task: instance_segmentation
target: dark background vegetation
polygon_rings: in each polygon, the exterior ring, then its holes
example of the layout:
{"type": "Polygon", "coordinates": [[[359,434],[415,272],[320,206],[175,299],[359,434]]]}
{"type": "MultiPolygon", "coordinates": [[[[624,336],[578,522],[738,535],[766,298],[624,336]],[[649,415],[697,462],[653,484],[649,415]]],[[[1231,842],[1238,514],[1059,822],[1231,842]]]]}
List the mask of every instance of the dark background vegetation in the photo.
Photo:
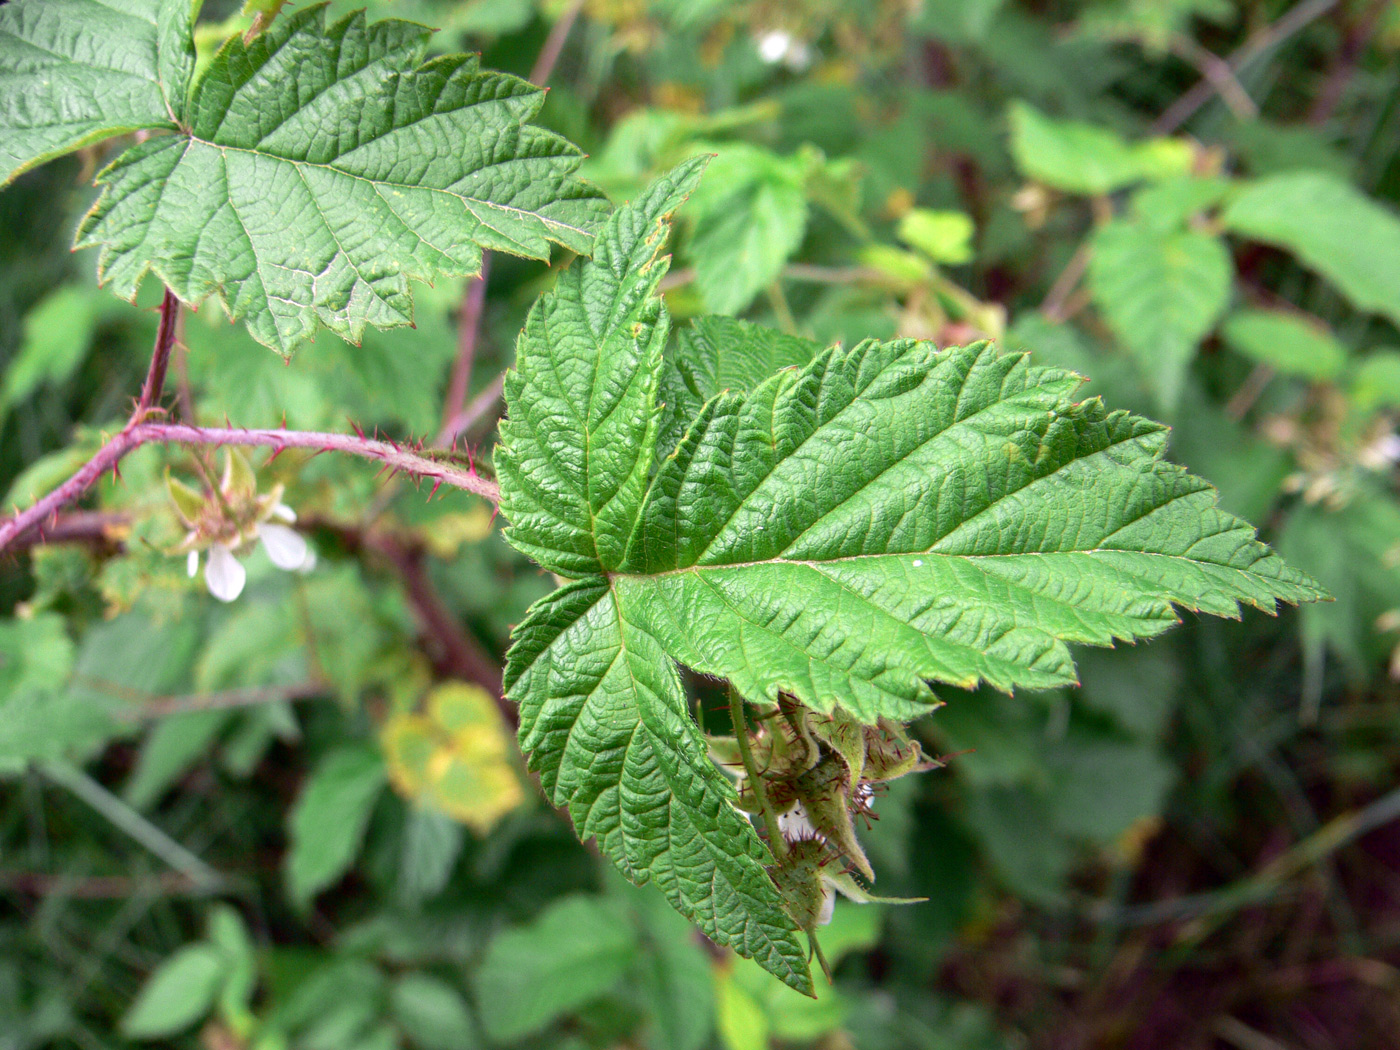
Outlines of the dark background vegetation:
{"type": "MultiPolygon", "coordinates": [[[[682,219],[666,294],[675,316],[728,311],[831,341],[910,334],[951,344],[988,334],[1093,378],[1089,393],[1173,423],[1173,452],[1338,598],[1333,604],[1230,622],[1194,618],[1155,642],[1082,655],[1081,688],[1015,696],[942,690],[947,706],[915,727],[947,769],[893,784],[866,839],[881,893],[929,897],[921,906],[840,906],[826,952],[839,960],[836,985],[814,1005],[696,939],[653,893],[626,888],[537,797],[486,703],[480,725],[463,729],[444,714],[460,680],[495,689],[510,627],[551,583],[499,539],[487,508],[463,494],[428,494],[334,457],[252,457],[264,486],[282,483],[320,557],[310,574],[282,574],[255,555],[246,594],[224,607],[185,576],[161,472],[197,477],[188,453],[143,449],[91,499],[71,538],[0,562],[0,982],[0,1049],[117,1047],[139,1039],[218,1050],[540,1047],[1179,1048],[1355,1048],[1400,1046],[1400,698],[1400,529],[1391,428],[1400,397],[1400,223],[1388,204],[1400,191],[1400,5],[1374,0],[1094,0],[1090,2],[607,0],[375,0],[370,13],[439,25],[435,48],[482,50],[484,65],[526,74],[561,41],[543,120],[590,152],[587,174],[620,201],[678,159],[704,148],[720,155],[682,219]],[[1248,193],[1268,215],[1252,225],[1229,210],[1248,193]]],[[[108,146],[36,170],[0,194],[0,491],[21,507],[65,476],[128,411],[154,335],[156,287],[134,308],[93,287],[94,258],[67,249],[108,146]]],[[[468,440],[489,459],[495,382],[529,304],[552,278],[544,265],[495,258],[477,331],[460,281],[420,291],[416,330],[372,334],[356,349],[326,334],[287,365],[207,309],[185,321],[177,384],[200,420],[433,436],[463,330],[479,335],[470,393],[488,393],[468,440]]],[[[234,5],[209,0],[201,47],[243,28],[234,5]]]]}

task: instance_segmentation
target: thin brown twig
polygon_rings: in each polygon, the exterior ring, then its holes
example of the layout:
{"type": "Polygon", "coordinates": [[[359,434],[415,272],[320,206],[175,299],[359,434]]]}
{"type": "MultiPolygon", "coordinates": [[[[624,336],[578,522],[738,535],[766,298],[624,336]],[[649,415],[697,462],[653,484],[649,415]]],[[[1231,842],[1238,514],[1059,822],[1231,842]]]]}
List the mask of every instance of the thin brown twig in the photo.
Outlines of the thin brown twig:
{"type": "Polygon", "coordinates": [[[286,701],[302,700],[327,695],[328,686],[315,682],[307,682],[289,686],[235,689],[157,698],[120,713],[124,720],[141,721],[198,711],[225,710],[286,701]]]}
{"type": "Polygon", "coordinates": [[[1347,86],[1354,77],[1366,47],[1375,33],[1386,10],[1390,5],[1390,0],[1373,0],[1346,33],[1333,66],[1327,75],[1322,87],[1309,109],[1307,119],[1310,124],[1317,125],[1325,124],[1331,117],[1344,96],[1347,86]]]}
{"type": "Polygon", "coordinates": [[[455,419],[462,413],[467,397],[479,339],[491,258],[489,252],[483,252],[480,270],[476,278],[471,279],[464,290],[458,327],[458,350],[452,371],[442,413],[442,428],[435,443],[440,446],[450,443],[457,435],[451,429],[455,419]]]}
{"type": "Polygon", "coordinates": [[[501,373],[463,409],[449,421],[438,441],[439,446],[446,445],[469,433],[499,402],[503,393],[505,374],[501,373]]]}
{"type": "MultiPolygon", "coordinates": [[[[1279,19],[1250,37],[1225,60],[1232,77],[1237,77],[1241,71],[1336,6],[1340,0],[1303,0],[1279,19]]],[[[1169,106],[1152,126],[1152,132],[1159,135],[1170,134],[1177,130],[1217,93],[1217,83],[1203,75],[1201,80],[1169,106]]]]}
{"type": "Polygon", "coordinates": [[[552,74],[562,53],[563,48],[584,5],[584,0],[573,0],[555,22],[550,31],[529,76],[531,82],[542,87],[546,85],[552,74]]]}
{"type": "Polygon", "coordinates": [[[1194,39],[1188,36],[1179,36],[1171,41],[1172,51],[1195,67],[1211,84],[1213,88],[1237,118],[1248,120],[1258,116],[1258,106],[1237,78],[1231,64],[1202,46],[1194,39]]]}
{"type": "MultiPolygon", "coordinates": [[[[480,395],[469,405],[465,405],[479,341],[490,268],[491,252],[483,251],[479,272],[464,290],[458,330],[458,349],[444,402],[441,429],[434,443],[441,448],[450,444],[471,425],[460,421],[465,418],[471,421],[491,406],[487,403],[478,407],[476,414],[469,414],[481,399],[480,395]]],[[[537,86],[544,87],[552,75],[568,37],[583,7],[583,0],[573,0],[552,26],[528,79],[537,86]]]]}
{"type": "Polygon", "coordinates": [[[1040,311],[1050,322],[1059,323],[1068,318],[1067,304],[1087,269],[1092,252],[1087,239],[1078,248],[1053,283],[1040,307],[1040,311]]]}

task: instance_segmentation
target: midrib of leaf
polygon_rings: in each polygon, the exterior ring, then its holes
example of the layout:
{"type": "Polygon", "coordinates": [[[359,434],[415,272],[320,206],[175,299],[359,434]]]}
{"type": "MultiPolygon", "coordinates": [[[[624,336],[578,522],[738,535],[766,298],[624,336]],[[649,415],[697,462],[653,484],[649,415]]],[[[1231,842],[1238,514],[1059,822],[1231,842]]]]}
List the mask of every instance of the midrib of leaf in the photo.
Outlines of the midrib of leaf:
{"type": "MultiPolygon", "coordinates": [[[[880,470],[802,529],[771,559],[750,564],[763,564],[780,559],[782,553],[791,549],[826,520],[879,482],[884,476],[933,444],[988,413],[1017,406],[1017,398],[1044,400],[1045,391],[1028,383],[1020,393],[1007,400],[996,399],[964,416],[955,409],[948,423],[882,466],[880,470]]],[[[705,557],[725,535],[734,521],[764,489],[785,464],[797,458],[799,452],[828,428],[837,426],[844,416],[855,413],[868,383],[856,390],[849,404],[827,419],[817,421],[808,434],[782,458],[775,461],[735,505],[700,553],[695,557],[694,564],[735,565],[727,562],[704,562],[705,557]]],[[[1118,445],[1142,439],[1145,434],[1130,435],[1087,456],[1066,462],[1050,473],[1029,479],[1023,486],[1003,494],[972,517],[959,522],[950,532],[935,540],[935,544],[943,542],[981,515],[995,508],[997,504],[1038,483],[1049,480],[1066,468],[1107,452],[1118,445]]],[[[777,449],[775,408],[780,398],[792,389],[775,383],[769,417],[771,447],[777,449]]],[[[979,360],[970,356],[969,367],[961,374],[957,397],[959,406],[979,360]]],[[[1000,378],[999,396],[1014,373],[1009,371],[1000,378]]],[[[880,555],[865,555],[861,557],[886,556],[894,552],[884,552],[880,555]]],[[[931,368],[925,382],[936,374],[931,368]]],[[[676,533],[679,537],[679,518],[677,514],[676,533]]]]}
{"type": "MultiPolygon", "coordinates": [[[[587,235],[587,230],[528,211],[454,191],[449,188],[441,188],[375,179],[351,172],[330,163],[301,160],[270,152],[218,143],[183,132],[179,135],[190,143],[210,147],[224,153],[244,153],[292,165],[299,169],[303,167],[319,168],[358,182],[366,183],[377,190],[381,187],[429,193],[440,193],[493,210],[534,218],[552,227],[587,235]]],[[[537,158],[524,158],[516,157],[474,170],[472,175],[513,164],[523,163],[537,158]]],[[[392,208],[392,202],[381,196],[392,208]]],[[[435,250],[442,251],[425,240],[435,250]]],[[[308,185],[308,193],[312,192],[308,185]]]]}

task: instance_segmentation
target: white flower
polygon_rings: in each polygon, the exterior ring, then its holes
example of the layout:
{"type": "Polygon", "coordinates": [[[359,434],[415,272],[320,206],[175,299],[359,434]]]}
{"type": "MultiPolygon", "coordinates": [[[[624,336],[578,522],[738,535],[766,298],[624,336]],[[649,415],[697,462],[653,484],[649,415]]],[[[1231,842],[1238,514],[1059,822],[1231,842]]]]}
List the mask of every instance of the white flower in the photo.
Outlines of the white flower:
{"type": "Polygon", "coordinates": [[[242,593],[246,580],[246,570],[228,547],[222,544],[215,544],[210,548],[208,562],[205,572],[206,585],[213,596],[223,602],[232,602],[242,593]]]}
{"type": "MultiPolygon", "coordinates": [[[[246,539],[258,538],[273,565],[286,571],[309,572],[316,564],[316,556],[302,535],[285,525],[268,520],[274,517],[284,522],[295,522],[296,514],[284,504],[277,503],[262,522],[243,534],[246,539]]],[[[209,547],[205,581],[210,593],[220,601],[233,602],[242,592],[246,582],[246,570],[233,552],[243,544],[241,539],[231,543],[214,543],[209,547]]],[[[198,573],[200,559],[198,549],[191,549],[187,556],[187,570],[191,578],[198,573]]],[[[192,533],[187,542],[197,540],[192,533]]]]}
{"type": "Polygon", "coordinates": [[[757,44],[758,52],[763,61],[770,64],[774,64],[781,61],[788,53],[794,42],[792,35],[783,30],[769,30],[759,37],[757,44]]]}
{"type": "Polygon", "coordinates": [[[756,43],[759,56],[764,62],[770,65],[780,63],[795,71],[802,71],[811,64],[813,56],[810,47],[785,30],[779,29],[771,29],[758,36],[756,43]]]}
{"type": "Polygon", "coordinates": [[[258,536],[270,559],[276,567],[288,571],[293,571],[303,568],[306,564],[310,548],[302,536],[285,525],[265,523],[258,528],[258,536]]]}
{"type": "Polygon", "coordinates": [[[777,817],[779,829],[784,838],[791,843],[811,839],[822,840],[823,838],[812,823],[802,803],[798,801],[793,807],[777,817]]]}

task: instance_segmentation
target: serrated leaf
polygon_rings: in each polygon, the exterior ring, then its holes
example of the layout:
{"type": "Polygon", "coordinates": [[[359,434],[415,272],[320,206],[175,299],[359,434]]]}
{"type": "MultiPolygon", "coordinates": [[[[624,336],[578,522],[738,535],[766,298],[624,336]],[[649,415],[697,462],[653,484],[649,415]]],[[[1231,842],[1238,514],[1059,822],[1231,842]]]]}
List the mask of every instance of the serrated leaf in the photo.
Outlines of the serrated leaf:
{"type": "MultiPolygon", "coordinates": [[[[1159,424],[1070,399],[1082,379],[979,344],[944,351],[914,340],[832,348],[745,391],[713,395],[636,504],[655,443],[655,331],[665,331],[664,310],[645,314],[628,299],[629,339],[579,340],[574,323],[523,342],[512,400],[505,440],[502,502],[515,544],[558,573],[585,575],[537,604],[515,632],[505,676],[506,693],[521,706],[520,741],[545,790],[635,883],[653,882],[715,941],[735,947],[800,991],[812,988],[796,929],[764,867],[770,858],[750,823],[736,810],[733,784],[708,762],[672,660],[731,682],[745,698],[776,703],[783,693],[820,712],[841,708],[865,722],[909,718],[930,709],[930,682],[1045,687],[1075,681],[1067,642],[1103,645],[1158,633],[1177,621],[1172,605],[1233,617],[1241,601],[1266,609],[1323,593],[1257,541],[1249,525],[1217,509],[1211,487],[1162,459],[1166,431],[1159,424]],[[603,447],[588,411],[598,376],[608,376],[609,410],[628,412],[627,444],[592,471],[603,447]],[[540,390],[556,403],[531,417],[540,390]],[[597,507],[608,510],[608,522],[591,531],[597,507]],[[630,543],[620,543],[625,522],[635,522],[630,543]]],[[[676,184],[674,175],[610,221],[593,262],[581,264],[568,301],[547,295],[537,310],[616,316],[622,289],[654,289],[654,250],[602,250],[629,231],[663,231],[676,184]]],[[[763,358],[764,351],[725,346],[737,362],[763,358]]],[[[746,340],[754,330],[734,324],[726,336],[746,340]]]]}
{"type": "Polygon", "coordinates": [[[1322,381],[1336,378],[1346,366],[1347,350],[1319,323],[1290,312],[1263,310],[1245,310],[1233,314],[1223,325],[1221,334],[1229,345],[1239,352],[1284,374],[1322,381]]]}
{"type": "Polygon", "coordinates": [[[517,345],[517,363],[504,384],[508,415],[494,459],[502,485],[502,510],[511,523],[506,535],[514,545],[552,571],[574,577],[615,567],[621,561],[652,466],[656,427],[654,407],[670,319],[654,292],[670,261],[661,255],[669,228],[668,218],[696,184],[706,158],[695,158],[653,184],[636,202],[612,215],[598,236],[591,264],[571,267],[533,307],[517,345]]]}
{"type": "Polygon", "coordinates": [[[38,164],[109,136],[140,129],[176,128],[184,113],[186,94],[194,63],[190,0],[14,0],[0,8],[0,44],[5,50],[4,70],[0,72],[0,187],[38,164]]]}
{"type": "Polygon", "coordinates": [[[1379,313],[1400,325],[1400,215],[1367,197],[1337,176],[1314,171],[1280,174],[1252,184],[1225,209],[1222,218],[1226,227],[1238,234],[1289,250],[1308,266],[1334,283],[1358,308],[1379,313]]]}
{"type": "Polygon", "coordinates": [[[690,716],[675,666],[655,637],[635,623],[637,610],[620,605],[604,577],[568,585],[537,604],[516,631],[505,675],[506,691],[520,706],[520,742],[552,803],[568,809],[581,838],[596,837],[601,850],[638,886],[653,881],[675,907],[714,940],[753,958],[798,990],[812,992],[805,951],[763,866],[771,858],[749,823],[734,807],[735,788],[707,758],[705,743],[690,716]]]}
{"type": "Polygon", "coordinates": [[[1163,231],[1141,223],[1114,221],[1102,226],[1092,239],[1093,253],[1088,271],[1089,289],[1098,308],[1122,344],[1132,353],[1164,410],[1175,410],[1188,368],[1198,346],[1228,305],[1233,269],[1229,253],[1219,238],[1194,230],[1163,231]]]}
{"type": "Polygon", "coordinates": [[[779,373],[748,395],[716,397],[657,475],[641,518],[638,546],[612,584],[621,601],[683,664],[728,679],[747,697],[775,702],[783,691],[821,712],[840,706],[865,721],[914,716],[933,699],[925,680],[970,686],[983,679],[1002,689],[1060,685],[1075,680],[1066,642],[1097,644],[1156,634],[1176,622],[1172,604],[1233,617],[1240,600],[1271,611],[1277,601],[1316,598],[1321,590],[1258,543],[1249,525],[1216,509],[1211,487],[1162,459],[1166,429],[1149,421],[1068,399],[1079,378],[979,344],[940,352],[930,344],[905,341],[828,350],[800,372],[779,373]]]}
{"type": "Polygon", "coordinates": [[[730,317],[710,316],[696,318],[679,336],[679,348],[664,368],[660,395],[664,404],[663,421],[657,447],[671,450],[708,399],[723,391],[747,392],[780,369],[805,365],[822,347],[814,341],[730,317]]]}
{"type": "Polygon", "coordinates": [[[368,24],[362,12],[325,27],[325,4],[280,19],[250,43],[231,38],[196,83],[179,134],[155,137],[126,151],[99,176],[107,188],[80,228],[79,246],[102,245],[98,276],[124,298],[133,298],[146,273],[155,273],[190,306],[216,294],[231,317],[245,319],[254,338],[287,354],[321,325],[356,343],[368,325],[393,327],[413,322],[409,280],[477,273],[483,247],[544,260],[552,242],[586,253],[603,205],[598,195],[572,176],[582,155],[559,136],[525,124],[542,106],[543,91],[515,77],[479,71],[475,57],[446,56],[423,63],[431,30],[400,20],[368,24]]]}

